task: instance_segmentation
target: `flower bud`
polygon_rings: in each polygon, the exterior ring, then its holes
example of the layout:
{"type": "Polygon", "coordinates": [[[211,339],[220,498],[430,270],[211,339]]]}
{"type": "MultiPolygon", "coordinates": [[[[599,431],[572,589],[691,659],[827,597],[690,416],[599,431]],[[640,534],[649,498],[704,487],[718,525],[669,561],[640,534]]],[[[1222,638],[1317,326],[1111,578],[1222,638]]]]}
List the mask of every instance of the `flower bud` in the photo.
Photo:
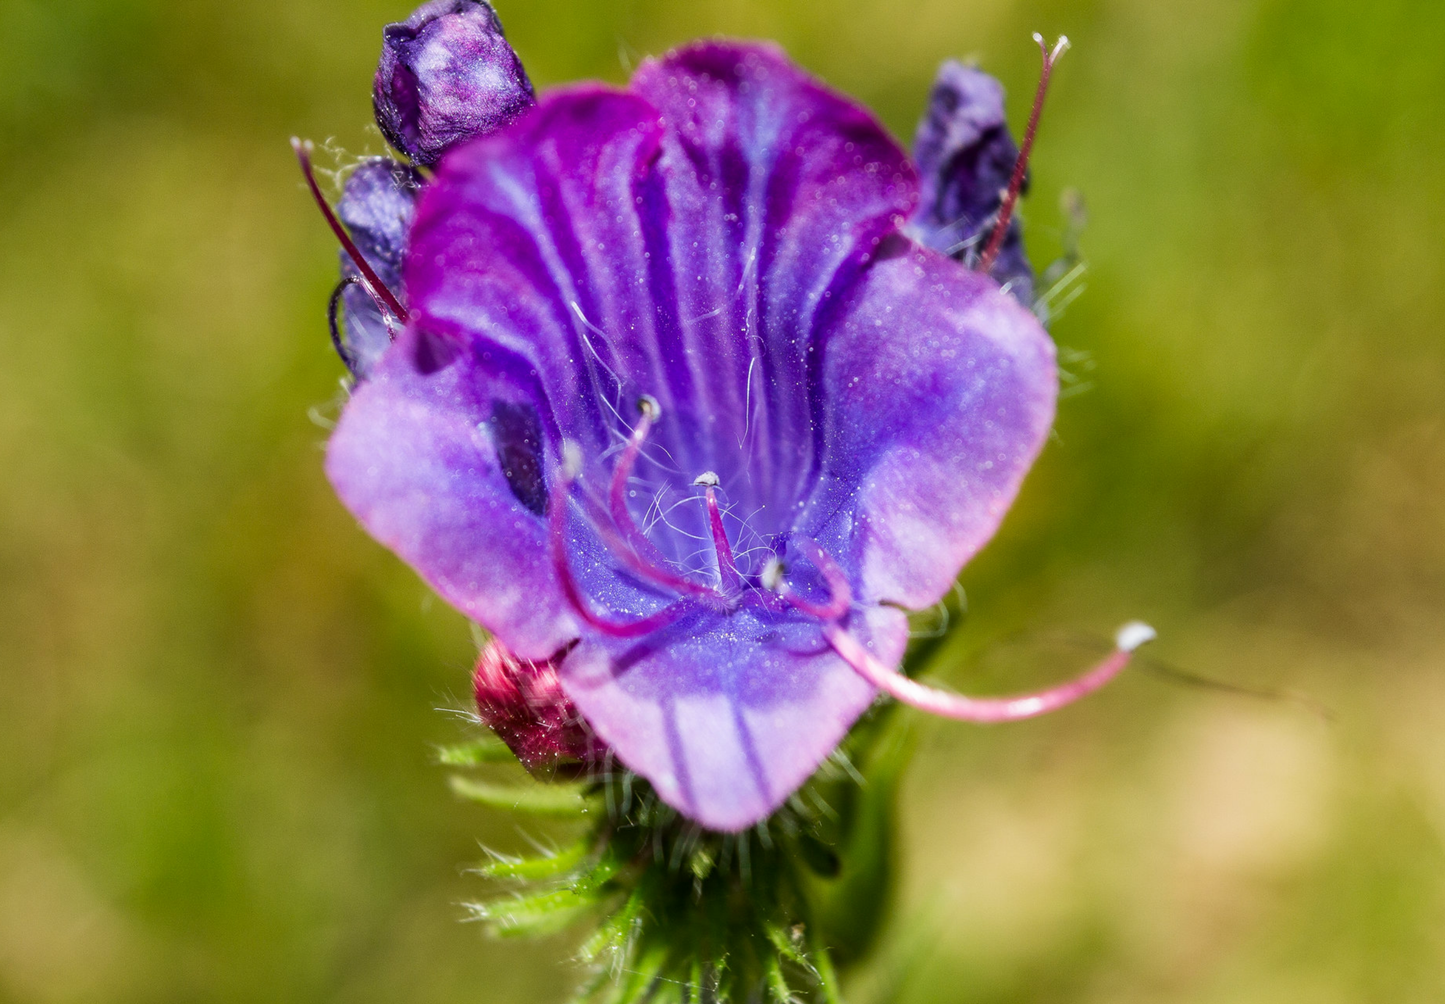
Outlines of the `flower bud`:
{"type": "Polygon", "coordinates": [[[383,49],[374,84],[374,105],[378,124],[390,143],[418,164],[433,165],[452,146],[490,133],[506,125],[535,103],[534,91],[521,62],[505,38],[500,22],[491,6],[482,0],[433,0],[420,7],[404,22],[390,24],[383,31],[383,49]]]}
{"type": "Polygon", "coordinates": [[[530,772],[544,771],[570,762],[590,766],[601,764],[607,747],[589,728],[561,687],[556,660],[534,662],[516,657],[494,638],[483,649],[474,672],[473,683],[478,712],[482,720],[501,738],[530,772]]]}
{"type": "MultiPolygon", "coordinates": [[[[1006,124],[1003,87],[993,77],[975,68],[950,60],[941,66],[929,97],[928,107],[915,136],[914,154],[920,177],[920,203],[913,220],[914,235],[921,243],[971,265],[987,242],[1019,154],[1006,124]]],[[[1033,298],[1033,273],[1024,252],[1021,229],[1016,215],[990,272],[1002,284],[1006,284],[1019,301],[1030,306],[1033,298]]]]}
{"type": "MultiPolygon", "coordinates": [[[[410,228],[423,178],[413,169],[389,158],[377,157],[365,161],[348,176],[336,212],[346,225],[357,247],[382,282],[404,302],[402,267],[410,228]]],[[[390,331],[378,305],[361,285],[351,285],[342,292],[349,365],[357,377],[364,379],[391,341],[390,331]]],[[[342,278],[354,278],[359,272],[345,250],[339,252],[342,278]]]]}

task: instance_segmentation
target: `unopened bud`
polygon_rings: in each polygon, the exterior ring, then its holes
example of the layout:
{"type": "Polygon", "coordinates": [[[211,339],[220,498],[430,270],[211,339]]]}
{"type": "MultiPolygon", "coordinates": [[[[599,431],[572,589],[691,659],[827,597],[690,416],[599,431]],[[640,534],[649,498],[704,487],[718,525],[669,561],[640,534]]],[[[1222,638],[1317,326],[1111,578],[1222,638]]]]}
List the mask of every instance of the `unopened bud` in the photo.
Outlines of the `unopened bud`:
{"type": "Polygon", "coordinates": [[[434,0],[419,7],[405,22],[390,24],[384,29],[382,53],[374,84],[374,105],[378,123],[390,143],[418,164],[432,166],[449,148],[507,126],[535,102],[534,90],[517,54],[507,42],[494,9],[482,0],[434,0]]]}
{"type": "MultiPolygon", "coordinates": [[[[997,80],[980,70],[952,60],[941,66],[915,137],[914,154],[920,177],[921,199],[909,229],[921,243],[972,265],[988,241],[1019,153],[1011,136],[1004,113],[1004,92],[997,80]]],[[[1014,218],[990,273],[1026,306],[1032,303],[1033,273],[1024,252],[1020,224],[1014,218]]]]}
{"type": "Polygon", "coordinates": [[[557,660],[533,661],[518,658],[494,638],[482,649],[472,680],[478,712],[483,722],[495,732],[530,771],[547,771],[569,763],[590,767],[602,764],[607,747],[594,735],[563,690],[557,672],[557,660]]]}
{"type": "MultiPolygon", "coordinates": [[[[415,170],[391,159],[378,157],[364,161],[348,177],[335,211],[347,227],[355,243],[383,284],[401,299],[405,299],[402,270],[410,226],[414,216],[417,196],[423,181],[415,170]]],[[[391,333],[380,307],[360,285],[349,286],[343,294],[347,340],[355,374],[364,380],[391,341],[391,333]]],[[[351,278],[360,273],[344,249],[340,253],[342,278],[351,278]]]]}

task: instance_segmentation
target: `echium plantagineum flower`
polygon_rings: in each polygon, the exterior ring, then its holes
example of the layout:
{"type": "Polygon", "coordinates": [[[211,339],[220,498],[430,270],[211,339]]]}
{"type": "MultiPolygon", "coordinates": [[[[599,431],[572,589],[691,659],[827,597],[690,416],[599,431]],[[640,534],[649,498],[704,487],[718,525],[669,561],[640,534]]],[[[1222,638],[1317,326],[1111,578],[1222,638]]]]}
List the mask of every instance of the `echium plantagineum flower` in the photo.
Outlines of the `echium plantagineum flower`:
{"type": "Polygon", "coordinates": [[[962,720],[999,721],[1039,714],[1093,690],[1118,672],[1148,629],[1125,633],[1115,654],[1072,684],[1024,698],[971,699],[930,689],[896,672],[908,640],[908,612],[933,606],[998,526],[1052,427],[1057,386],[1053,344],[1027,305],[1031,276],[1012,211],[1024,170],[1003,122],[999,85],[974,69],[945,65],[911,161],[867,110],[821,85],[770,44],[706,40],[644,62],[625,89],[586,83],[533,97],[488,5],[458,0],[424,5],[401,30],[389,27],[375,101],[387,136],[430,177],[396,161],[371,162],[351,176],[341,207],[357,238],[345,262],[346,358],[359,381],[328,447],[327,472],[342,500],[373,535],[407,561],[448,601],[495,635],[486,681],[516,664],[547,682],[545,706],[490,707],[501,734],[533,763],[580,747],[564,723],[585,721],[589,743],[648,779],[662,799],[709,829],[739,832],[769,815],[813,772],[881,691],[962,720]],[[480,109],[470,130],[448,132],[434,123],[463,121],[466,100],[480,109]]]}

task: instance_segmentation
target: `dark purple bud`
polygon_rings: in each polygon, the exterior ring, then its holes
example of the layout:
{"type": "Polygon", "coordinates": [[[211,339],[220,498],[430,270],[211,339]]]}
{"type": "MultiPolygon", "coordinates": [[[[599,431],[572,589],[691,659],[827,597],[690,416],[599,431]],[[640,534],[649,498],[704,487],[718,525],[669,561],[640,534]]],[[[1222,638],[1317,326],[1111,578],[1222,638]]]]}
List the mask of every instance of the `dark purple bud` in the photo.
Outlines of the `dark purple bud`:
{"type": "MultiPolygon", "coordinates": [[[[920,178],[920,202],[912,221],[912,233],[921,243],[969,264],[975,263],[989,238],[1018,156],[1018,148],[1009,132],[1004,111],[1004,92],[997,80],[979,70],[951,60],[942,65],[930,94],[928,109],[915,134],[914,155],[920,178]]],[[[1033,303],[1033,273],[1024,251],[1020,224],[1015,216],[989,273],[1025,305],[1033,303]]]]}
{"type": "Polygon", "coordinates": [[[501,24],[490,4],[478,0],[434,0],[419,7],[405,22],[389,24],[383,31],[383,49],[374,84],[374,106],[380,129],[395,147],[420,165],[433,165],[452,146],[490,133],[506,125],[535,103],[534,91],[519,58],[504,37],[501,24]]]}
{"type": "Polygon", "coordinates": [[[544,771],[566,764],[599,765],[606,756],[606,746],[593,734],[561,687],[556,661],[531,661],[518,658],[494,638],[482,651],[472,677],[479,716],[507,745],[529,771],[544,771]]]}
{"type": "MultiPolygon", "coordinates": [[[[344,221],[359,252],[364,256],[382,283],[404,302],[402,268],[408,236],[423,178],[413,169],[392,159],[379,157],[365,161],[348,176],[336,213],[344,221]]],[[[387,317],[361,284],[352,282],[341,293],[346,331],[345,348],[346,362],[356,376],[364,379],[392,339],[387,317]]],[[[359,275],[354,263],[345,250],[340,251],[341,273],[345,281],[359,275]]]]}

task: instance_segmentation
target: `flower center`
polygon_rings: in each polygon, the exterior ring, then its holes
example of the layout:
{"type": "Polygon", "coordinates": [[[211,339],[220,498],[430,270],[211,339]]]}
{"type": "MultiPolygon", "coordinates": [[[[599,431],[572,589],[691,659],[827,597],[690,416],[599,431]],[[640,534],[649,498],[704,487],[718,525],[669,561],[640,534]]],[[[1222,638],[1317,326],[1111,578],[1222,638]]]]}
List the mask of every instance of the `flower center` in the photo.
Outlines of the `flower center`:
{"type": "MultiPolygon", "coordinates": [[[[797,594],[783,582],[781,559],[775,550],[762,575],[749,575],[741,565],[724,521],[725,511],[719,500],[720,477],[710,470],[694,478],[690,487],[703,489],[701,499],[717,580],[709,583],[675,568],[638,524],[628,503],[629,484],[648,436],[662,413],[656,399],[644,395],[638,402],[640,418],[615,463],[609,486],[605,516],[597,512],[589,521],[612,556],[635,578],[677,598],[670,605],[640,620],[621,623],[596,612],[575,577],[568,555],[566,531],[569,505],[583,467],[579,447],[571,441],[564,442],[562,463],[548,498],[550,554],[565,596],[582,619],[596,630],[613,637],[634,637],[661,629],[699,605],[719,613],[732,613],[749,604],[778,614],[792,610],[813,617],[841,620],[851,606],[851,594],[843,570],[820,548],[808,540],[804,553],[817,565],[831,593],[828,603],[815,603],[797,594]]],[[[583,512],[589,511],[587,492],[581,488],[574,494],[583,512]]]]}
{"type": "Polygon", "coordinates": [[[897,700],[944,717],[977,722],[1001,722],[1033,717],[1064,706],[1104,686],[1128,665],[1136,648],[1154,638],[1153,629],[1143,624],[1128,624],[1119,632],[1114,651],[1087,673],[1069,682],[1036,693],[1006,698],[974,698],[935,689],[910,679],[880,662],[846,626],[854,602],[846,572],[826,550],[808,538],[791,537],[790,542],[816,569],[829,596],[823,603],[799,594],[788,580],[786,567],[776,551],[759,576],[752,580],[739,570],[717,498],[718,474],[708,470],[692,483],[702,489],[718,572],[717,586],[697,582],[668,568],[654,545],[638,527],[626,502],[627,484],[650,429],[661,414],[656,400],[646,396],[639,401],[640,418],[614,468],[609,494],[609,519],[592,521],[609,550],[637,577],[678,595],[671,604],[647,616],[624,622],[596,613],[573,574],[566,547],[567,500],[582,470],[580,446],[564,440],[560,469],[548,497],[549,543],[554,569],[568,603],[593,630],[613,638],[638,638],[666,628],[700,605],[726,615],[749,604],[774,614],[799,614],[818,622],[824,642],[862,678],[897,700]]]}

